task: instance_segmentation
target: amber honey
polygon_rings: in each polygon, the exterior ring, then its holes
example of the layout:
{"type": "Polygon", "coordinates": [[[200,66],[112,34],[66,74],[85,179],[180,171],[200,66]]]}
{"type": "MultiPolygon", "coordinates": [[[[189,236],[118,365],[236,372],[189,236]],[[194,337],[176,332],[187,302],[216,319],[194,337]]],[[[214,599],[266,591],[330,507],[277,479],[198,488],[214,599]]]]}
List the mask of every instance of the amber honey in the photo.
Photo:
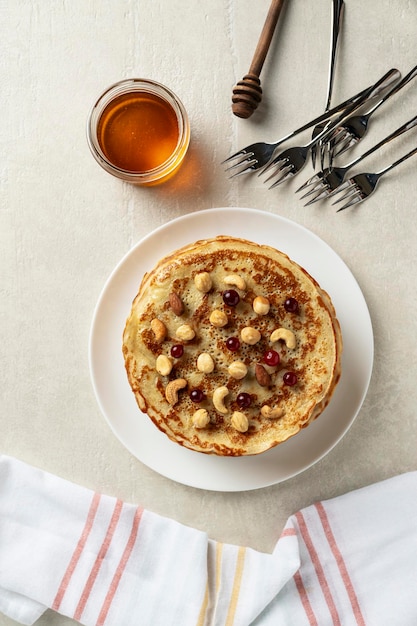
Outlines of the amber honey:
{"type": "Polygon", "coordinates": [[[133,172],[145,172],[158,167],[168,160],[175,150],[179,137],[179,130],[177,117],[170,104],[158,96],[148,93],[133,92],[119,96],[104,109],[99,122],[97,133],[98,140],[102,150],[111,163],[120,168],[133,172]]]}
{"type": "Polygon", "coordinates": [[[167,178],[174,172],[182,161],[189,145],[189,125],[187,116],[183,105],[171,91],[158,83],[144,79],[131,79],[116,84],[106,91],[97,102],[90,113],[88,124],[88,140],[91,151],[102,167],[116,176],[137,184],[153,184],[167,178]]]}

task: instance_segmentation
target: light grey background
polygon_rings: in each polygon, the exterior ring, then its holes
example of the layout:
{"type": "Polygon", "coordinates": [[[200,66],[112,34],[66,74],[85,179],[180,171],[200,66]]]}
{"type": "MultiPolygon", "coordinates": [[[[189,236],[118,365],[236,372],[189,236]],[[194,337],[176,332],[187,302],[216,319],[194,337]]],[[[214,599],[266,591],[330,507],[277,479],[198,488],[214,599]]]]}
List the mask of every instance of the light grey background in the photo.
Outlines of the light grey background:
{"type": "MultiPolygon", "coordinates": [[[[376,195],[358,209],[337,214],[328,203],[306,208],[293,191],[312,173],[310,164],[295,180],[270,192],[258,176],[229,181],[220,163],[229,153],[254,141],[277,139],[322,112],[326,98],[331,0],[289,0],[261,76],[264,96],[261,106],[248,121],[231,116],[231,87],[247,72],[269,4],[268,0],[212,0],[184,2],[180,0],[63,1],[9,0],[0,2],[1,26],[0,225],[0,302],[1,362],[0,451],[86,486],[114,495],[207,532],[214,539],[271,551],[289,515],[313,502],[416,468],[416,288],[416,159],[384,178],[376,195]],[[252,207],[285,216],[312,230],[334,248],[354,273],[368,302],[375,332],[375,365],[368,396],[354,425],[338,446],[314,467],[287,482],[253,492],[230,494],[203,491],[176,484],[150,470],[130,455],[110,431],[96,404],[88,369],[88,337],[95,304],[108,275],[133,244],[156,227],[182,215],[216,206],[252,207]],[[115,81],[134,76],[152,78],[171,87],[183,101],[190,116],[192,140],[184,167],[167,185],[138,189],[111,177],[99,168],[88,151],[84,132],[88,110],[100,92],[115,81]]],[[[377,3],[347,0],[334,93],[334,103],[373,83],[392,66],[406,74],[417,61],[417,4],[408,0],[381,0],[377,3]]],[[[349,155],[349,160],[412,117],[417,111],[417,81],[380,109],[362,146],[349,155]]],[[[367,161],[369,171],[387,164],[417,143],[416,130],[367,161]]],[[[39,621],[40,626],[63,626],[71,621],[48,612],[39,621]]],[[[0,615],[1,626],[13,623],[0,615]]]]}

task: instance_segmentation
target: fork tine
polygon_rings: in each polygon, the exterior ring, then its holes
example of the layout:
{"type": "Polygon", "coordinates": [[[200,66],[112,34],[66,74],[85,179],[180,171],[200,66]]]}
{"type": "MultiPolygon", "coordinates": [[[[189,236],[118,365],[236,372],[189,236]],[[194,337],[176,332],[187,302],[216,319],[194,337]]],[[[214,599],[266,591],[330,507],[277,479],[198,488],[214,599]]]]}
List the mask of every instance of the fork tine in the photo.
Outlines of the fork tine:
{"type": "Polygon", "coordinates": [[[330,168],[332,162],[331,155],[331,147],[329,143],[325,142],[320,142],[320,164],[321,170],[325,170],[325,159],[327,154],[328,165],[330,168]]]}
{"type": "Polygon", "coordinates": [[[309,206],[323,199],[325,199],[329,197],[329,192],[327,188],[321,189],[322,190],[318,190],[318,192],[315,197],[308,201],[304,206],[309,206]]]}
{"type": "Polygon", "coordinates": [[[226,163],[241,156],[245,158],[247,155],[252,156],[254,152],[249,152],[245,149],[242,149],[231,155],[222,161],[221,160],[221,164],[225,164],[226,163]]]}
{"type": "MultiPolygon", "coordinates": [[[[249,172],[250,171],[254,171],[254,166],[256,165],[257,161],[256,159],[250,159],[239,164],[241,168],[237,171],[233,173],[232,172],[228,179],[232,179],[241,175],[249,172]]],[[[235,166],[225,171],[230,171],[238,167],[238,165],[235,166]]]]}
{"type": "Polygon", "coordinates": [[[289,164],[285,165],[284,162],[279,169],[278,172],[276,172],[265,181],[266,182],[275,176],[277,173],[280,174],[279,178],[268,187],[269,190],[274,188],[286,181],[290,176],[293,168],[291,164],[289,164]]]}
{"type": "Polygon", "coordinates": [[[315,169],[316,160],[317,150],[317,144],[313,145],[315,146],[312,146],[310,154],[311,154],[311,160],[313,169],[315,169]]]}
{"type": "Polygon", "coordinates": [[[344,144],[335,152],[334,148],[338,146],[333,147],[332,154],[333,158],[344,153],[344,152],[348,150],[356,144],[358,140],[352,137],[346,137],[344,144]]]}
{"type": "Polygon", "coordinates": [[[311,177],[297,189],[295,193],[302,191],[312,185],[315,184],[321,180],[319,174],[315,174],[311,177]]]}
{"type": "MultiPolygon", "coordinates": [[[[322,155],[323,145],[323,140],[320,140],[318,144],[313,145],[311,149],[311,157],[313,169],[315,169],[316,162],[318,153],[320,155],[320,160],[323,165],[323,161],[322,155]]],[[[329,119],[316,126],[314,130],[318,132],[313,132],[312,139],[331,124],[331,120],[329,119]]],[[[329,105],[329,100],[328,103],[329,105]]]]}
{"type": "Polygon", "coordinates": [[[243,164],[252,157],[254,156],[254,152],[240,152],[224,161],[221,163],[227,163],[225,162],[230,161],[234,158],[236,158],[241,157],[239,161],[230,165],[226,169],[226,171],[236,168],[243,164]]]}
{"type": "MultiPolygon", "coordinates": [[[[267,172],[276,166],[282,161],[285,160],[280,158],[280,155],[277,155],[277,156],[269,161],[261,170],[258,175],[259,176],[260,176],[267,172]]],[[[268,178],[264,180],[266,181],[265,182],[270,179],[268,178]]],[[[274,175],[273,173],[270,177],[274,175]]]]}
{"type": "Polygon", "coordinates": [[[331,191],[329,195],[332,197],[336,196],[339,193],[352,187],[353,186],[349,179],[342,183],[335,189],[331,191]]]}
{"type": "Polygon", "coordinates": [[[356,196],[354,196],[351,201],[347,203],[338,209],[337,212],[339,212],[348,208],[356,204],[357,204],[366,199],[367,195],[365,198],[360,195],[356,196]]]}
{"type": "Polygon", "coordinates": [[[293,174],[291,166],[288,166],[285,171],[284,170],[280,178],[267,188],[270,190],[280,185],[288,180],[293,176],[293,174]]]}
{"type": "Polygon", "coordinates": [[[320,141],[319,145],[320,149],[320,164],[321,170],[324,170],[326,166],[325,162],[327,156],[327,167],[331,167],[332,161],[332,151],[333,133],[337,131],[335,129],[328,138],[324,138],[320,141]]]}
{"type": "Polygon", "coordinates": [[[344,201],[350,198],[359,193],[360,193],[360,190],[354,184],[350,184],[344,189],[348,191],[339,198],[332,203],[332,205],[334,205],[344,201]]]}
{"type": "MultiPolygon", "coordinates": [[[[320,193],[326,189],[328,189],[327,188],[324,183],[320,183],[313,188],[315,189],[309,189],[311,190],[304,194],[304,195],[300,197],[300,200],[304,200],[304,198],[309,198],[307,197],[313,195],[313,193],[320,193]]],[[[306,206],[308,205],[303,205],[306,206]]]]}
{"type": "Polygon", "coordinates": [[[327,187],[326,183],[321,180],[314,185],[315,186],[299,198],[303,199],[314,194],[318,192],[320,192],[325,189],[327,189],[327,187]]]}
{"type": "Polygon", "coordinates": [[[344,128],[342,127],[338,127],[334,129],[333,129],[327,137],[325,137],[325,142],[329,144],[333,144],[340,140],[341,136],[344,136],[346,132],[344,128]]]}
{"type": "Polygon", "coordinates": [[[334,146],[340,139],[334,139],[331,137],[322,141],[320,145],[320,164],[321,170],[331,168],[333,162],[334,154],[334,146]]]}
{"type": "Polygon", "coordinates": [[[346,139],[346,133],[344,132],[339,134],[338,135],[338,136],[334,138],[329,138],[326,143],[326,147],[328,152],[328,156],[330,161],[334,155],[335,147],[340,146],[340,142],[344,142],[346,139]]]}
{"type": "Polygon", "coordinates": [[[334,148],[332,144],[328,144],[327,149],[328,163],[328,167],[330,170],[333,166],[333,163],[335,156],[334,152],[334,148]]]}
{"type": "Polygon", "coordinates": [[[274,167],[274,169],[270,174],[264,181],[265,183],[274,178],[277,173],[280,173],[285,166],[286,163],[288,163],[288,159],[287,158],[283,158],[278,160],[275,159],[271,162],[261,171],[259,175],[260,175],[268,171],[273,167],[274,167]]]}

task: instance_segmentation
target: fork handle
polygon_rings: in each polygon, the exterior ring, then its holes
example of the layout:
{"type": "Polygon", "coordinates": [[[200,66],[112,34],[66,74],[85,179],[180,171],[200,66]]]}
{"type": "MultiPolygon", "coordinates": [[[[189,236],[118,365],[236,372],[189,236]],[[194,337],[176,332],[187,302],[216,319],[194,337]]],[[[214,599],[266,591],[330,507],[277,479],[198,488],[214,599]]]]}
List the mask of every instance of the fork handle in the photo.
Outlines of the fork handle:
{"type": "Polygon", "coordinates": [[[348,164],[349,169],[382,147],[403,134],[417,125],[417,115],[384,138],[362,154],[348,164]]]}
{"type": "Polygon", "coordinates": [[[232,110],[235,115],[241,118],[246,118],[250,117],[259,104],[262,98],[262,91],[259,77],[269,49],[276,26],[284,4],[284,0],[272,0],[261,33],[248,73],[237,84],[233,89],[232,104],[232,110]]]}
{"type": "Polygon", "coordinates": [[[371,109],[367,111],[367,115],[371,115],[389,98],[394,95],[399,91],[413,79],[417,76],[417,64],[409,73],[393,86],[388,91],[371,109]]]}
{"type": "Polygon", "coordinates": [[[393,169],[415,154],[417,153],[417,147],[416,147],[398,159],[388,166],[378,172],[377,175],[380,177],[393,169]]]}
{"type": "Polygon", "coordinates": [[[333,0],[332,12],[333,12],[332,22],[331,45],[330,62],[327,93],[327,99],[325,109],[326,112],[330,109],[335,71],[335,65],[338,48],[339,37],[344,11],[344,0],[333,0]]]}

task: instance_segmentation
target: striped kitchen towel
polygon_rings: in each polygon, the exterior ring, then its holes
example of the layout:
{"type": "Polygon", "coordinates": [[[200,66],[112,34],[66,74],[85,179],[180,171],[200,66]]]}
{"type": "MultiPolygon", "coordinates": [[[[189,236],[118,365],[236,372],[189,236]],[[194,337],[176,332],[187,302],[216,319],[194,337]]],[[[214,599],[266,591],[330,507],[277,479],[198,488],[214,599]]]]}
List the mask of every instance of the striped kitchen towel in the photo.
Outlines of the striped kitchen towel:
{"type": "Polygon", "coordinates": [[[115,498],[93,492],[6,456],[0,456],[0,612],[23,624],[34,624],[48,607],[87,626],[335,626],[415,626],[417,622],[417,595],[414,589],[417,578],[417,472],[411,472],[306,508],[290,517],[272,554],[265,554],[252,549],[213,541],[204,533],[115,498]]]}

